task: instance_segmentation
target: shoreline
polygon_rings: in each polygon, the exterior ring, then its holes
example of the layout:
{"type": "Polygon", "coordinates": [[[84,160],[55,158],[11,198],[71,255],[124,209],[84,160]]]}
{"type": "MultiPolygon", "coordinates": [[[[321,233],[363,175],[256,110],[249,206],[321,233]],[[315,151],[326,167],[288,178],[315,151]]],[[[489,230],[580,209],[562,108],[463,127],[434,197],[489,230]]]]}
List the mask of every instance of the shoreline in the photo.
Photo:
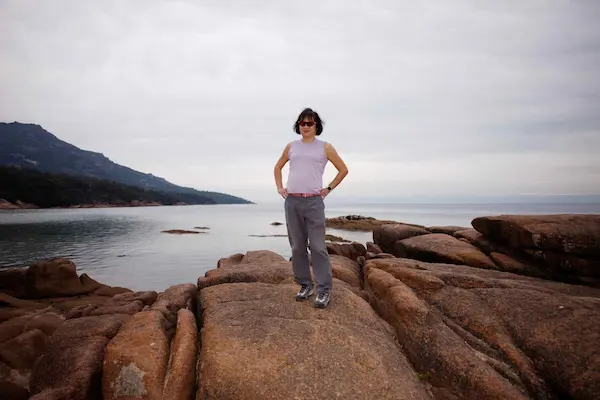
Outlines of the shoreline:
{"type": "Polygon", "coordinates": [[[253,205],[257,203],[217,203],[195,204],[190,204],[182,202],[174,204],[164,204],[156,202],[151,202],[147,203],[136,201],[123,204],[108,204],[104,203],[100,204],[79,204],[67,206],[41,207],[34,204],[30,204],[17,201],[16,203],[12,203],[4,199],[0,199],[0,212],[6,210],[43,210],[66,209],[80,209],[103,208],[128,208],[151,207],[162,207],[185,206],[195,206],[200,205],[204,206],[225,205],[253,205]]]}

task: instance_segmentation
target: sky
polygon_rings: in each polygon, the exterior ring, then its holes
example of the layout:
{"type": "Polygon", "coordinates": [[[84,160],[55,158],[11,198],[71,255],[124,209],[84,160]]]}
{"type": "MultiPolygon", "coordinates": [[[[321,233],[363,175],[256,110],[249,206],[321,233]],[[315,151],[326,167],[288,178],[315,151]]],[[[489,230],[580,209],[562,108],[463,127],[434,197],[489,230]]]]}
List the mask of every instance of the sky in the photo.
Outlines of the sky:
{"type": "MultiPolygon", "coordinates": [[[[587,195],[600,193],[600,2],[593,0],[468,0],[369,0],[326,0],[297,2],[237,0],[203,1],[139,0],[63,1],[0,0],[0,121],[34,123],[82,149],[99,152],[115,162],[184,186],[229,193],[260,202],[278,199],[272,168],[288,142],[299,139],[291,127],[304,107],[316,109],[326,123],[320,139],[331,143],[349,167],[349,174],[330,197],[385,199],[568,194],[587,195]]],[[[329,163],[324,178],[325,185],[333,179],[337,170],[329,163]]]]}

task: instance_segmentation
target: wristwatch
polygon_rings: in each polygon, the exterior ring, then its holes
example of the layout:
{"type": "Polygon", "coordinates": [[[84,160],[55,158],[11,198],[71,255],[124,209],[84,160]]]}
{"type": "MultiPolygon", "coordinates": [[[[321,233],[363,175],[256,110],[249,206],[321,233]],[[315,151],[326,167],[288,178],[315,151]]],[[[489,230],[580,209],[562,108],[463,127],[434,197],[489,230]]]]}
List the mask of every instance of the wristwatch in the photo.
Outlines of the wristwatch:
{"type": "Polygon", "coordinates": [[[332,186],[328,186],[327,189],[331,192],[333,189],[330,187],[332,186]]]}

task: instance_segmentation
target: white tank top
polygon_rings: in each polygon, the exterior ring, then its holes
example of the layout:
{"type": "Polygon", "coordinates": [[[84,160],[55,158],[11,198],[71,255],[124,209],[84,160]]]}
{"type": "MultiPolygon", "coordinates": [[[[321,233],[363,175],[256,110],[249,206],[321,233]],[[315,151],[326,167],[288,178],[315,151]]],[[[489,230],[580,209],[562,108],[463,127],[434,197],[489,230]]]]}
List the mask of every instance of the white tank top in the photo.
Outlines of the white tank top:
{"type": "Polygon", "coordinates": [[[328,161],[325,151],[325,142],[316,138],[311,142],[303,143],[301,139],[291,143],[288,154],[289,158],[289,173],[287,183],[287,191],[290,193],[297,193],[318,194],[323,187],[323,176],[326,165],[328,161]]]}

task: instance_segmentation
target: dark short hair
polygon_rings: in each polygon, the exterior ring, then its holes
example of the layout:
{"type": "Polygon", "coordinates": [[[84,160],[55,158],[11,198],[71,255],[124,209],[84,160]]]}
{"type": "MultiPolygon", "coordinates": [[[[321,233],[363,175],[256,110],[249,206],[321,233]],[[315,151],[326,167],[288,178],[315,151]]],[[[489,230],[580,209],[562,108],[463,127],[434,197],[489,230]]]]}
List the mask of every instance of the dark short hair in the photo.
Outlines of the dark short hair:
{"type": "Polygon", "coordinates": [[[323,130],[324,120],[323,122],[318,113],[310,108],[305,108],[299,115],[292,129],[298,134],[300,134],[299,126],[299,122],[307,118],[312,119],[316,124],[316,134],[317,136],[321,134],[323,130]]]}

